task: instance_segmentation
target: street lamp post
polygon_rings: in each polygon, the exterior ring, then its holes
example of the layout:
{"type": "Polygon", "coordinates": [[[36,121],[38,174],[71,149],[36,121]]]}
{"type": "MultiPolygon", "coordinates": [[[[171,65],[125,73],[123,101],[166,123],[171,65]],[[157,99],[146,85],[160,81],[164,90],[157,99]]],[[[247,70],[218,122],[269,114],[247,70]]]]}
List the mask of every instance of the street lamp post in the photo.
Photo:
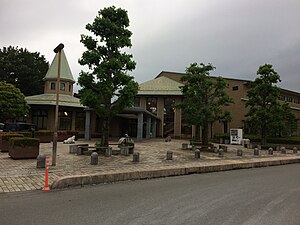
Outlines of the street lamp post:
{"type": "Polygon", "coordinates": [[[64,47],[64,45],[62,43],[58,45],[54,50],[55,53],[58,53],[58,73],[56,85],[56,100],[55,117],[54,132],[53,136],[53,140],[52,159],[52,166],[56,166],[56,162],[57,146],[57,141],[58,133],[57,135],[58,125],[58,120],[59,104],[59,100],[60,82],[60,76],[61,58],[61,51],[64,47]]]}

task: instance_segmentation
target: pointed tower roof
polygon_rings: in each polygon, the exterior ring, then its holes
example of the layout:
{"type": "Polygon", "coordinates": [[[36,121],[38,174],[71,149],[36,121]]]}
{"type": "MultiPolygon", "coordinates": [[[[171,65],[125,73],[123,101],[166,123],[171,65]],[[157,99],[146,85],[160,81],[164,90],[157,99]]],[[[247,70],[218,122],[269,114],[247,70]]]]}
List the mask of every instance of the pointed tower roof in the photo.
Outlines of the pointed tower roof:
{"type": "MultiPolygon", "coordinates": [[[[61,50],[61,62],[60,79],[65,81],[69,81],[75,83],[73,76],[68,63],[64,50],[61,50]]],[[[57,52],[51,64],[47,73],[43,79],[46,80],[56,80],[58,75],[58,53],[57,52]]]]}

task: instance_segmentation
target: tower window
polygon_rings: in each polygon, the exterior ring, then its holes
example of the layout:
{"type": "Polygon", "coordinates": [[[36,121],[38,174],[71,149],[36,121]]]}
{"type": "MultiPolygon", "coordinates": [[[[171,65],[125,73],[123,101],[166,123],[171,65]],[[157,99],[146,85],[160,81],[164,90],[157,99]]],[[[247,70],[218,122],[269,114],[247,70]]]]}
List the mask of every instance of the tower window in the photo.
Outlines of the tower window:
{"type": "Polygon", "coordinates": [[[55,82],[51,82],[50,84],[50,88],[51,90],[55,90],[56,88],[56,83],[55,82]]]}

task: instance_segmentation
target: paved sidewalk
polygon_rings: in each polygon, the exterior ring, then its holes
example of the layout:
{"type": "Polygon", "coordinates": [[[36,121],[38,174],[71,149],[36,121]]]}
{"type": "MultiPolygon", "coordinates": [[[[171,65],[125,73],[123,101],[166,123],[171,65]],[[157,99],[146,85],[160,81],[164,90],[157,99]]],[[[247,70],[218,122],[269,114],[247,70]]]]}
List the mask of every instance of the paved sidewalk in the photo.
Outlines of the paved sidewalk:
{"type": "MultiPolygon", "coordinates": [[[[220,159],[216,153],[201,152],[201,160],[194,159],[194,153],[190,150],[181,150],[182,143],[187,143],[187,140],[173,140],[170,142],[164,142],[164,139],[153,139],[140,142],[135,144],[135,151],[140,152],[140,163],[132,163],[132,155],[128,156],[114,155],[111,157],[99,156],[99,165],[90,165],[90,156],[69,154],[69,144],[58,143],[57,166],[50,166],[49,169],[49,183],[51,185],[55,181],[64,177],[82,176],[87,175],[91,176],[99,174],[115,174],[124,172],[129,173],[151,171],[155,170],[160,171],[171,169],[199,167],[205,166],[228,165],[253,162],[261,162],[290,159],[300,159],[300,154],[292,154],[292,150],[287,150],[287,154],[284,155],[279,152],[274,152],[274,156],[269,156],[267,151],[260,151],[260,156],[253,156],[253,149],[245,149],[241,146],[227,145],[229,149],[224,158],[220,159]],[[167,150],[173,150],[173,160],[169,161],[165,160],[167,150]],[[244,149],[244,157],[236,156],[236,149],[244,149]]],[[[36,169],[36,160],[14,160],[9,157],[7,153],[0,153],[0,192],[11,192],[31,190],[40,190],[44,185],[45,173],[45,169],[36,169]]],[[[42,143],[40,146],[40,152],[49,156],[51,165],[52,143],[42,143]]],[[[95,141],[77,141],[76,144],[83,143],[94,145],[95,141]]]]}

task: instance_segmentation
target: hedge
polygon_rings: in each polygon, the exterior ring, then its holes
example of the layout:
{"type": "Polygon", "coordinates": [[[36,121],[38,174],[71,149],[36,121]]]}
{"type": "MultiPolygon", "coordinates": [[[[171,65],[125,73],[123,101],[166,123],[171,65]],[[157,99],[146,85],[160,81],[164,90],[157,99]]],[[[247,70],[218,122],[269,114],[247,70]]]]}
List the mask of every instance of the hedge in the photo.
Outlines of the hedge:
{"type": "Polygon", "coordinates": [[[39,139],[35,138],[23,137],[14,137],[9,140],[9,142],[12,147],[17,146],[25,147],[28,146],[33,146],[38,147],[39,145],[39,139]]]}
{"type": "Polygon", "coordinates": [[[22,134],[7,132],[3,133],[1,133],[1,136],[0,134],[2,140],[8,141],[11,139],[9,138],[20,137],[24,137],[24,135],[22,134]]]}

